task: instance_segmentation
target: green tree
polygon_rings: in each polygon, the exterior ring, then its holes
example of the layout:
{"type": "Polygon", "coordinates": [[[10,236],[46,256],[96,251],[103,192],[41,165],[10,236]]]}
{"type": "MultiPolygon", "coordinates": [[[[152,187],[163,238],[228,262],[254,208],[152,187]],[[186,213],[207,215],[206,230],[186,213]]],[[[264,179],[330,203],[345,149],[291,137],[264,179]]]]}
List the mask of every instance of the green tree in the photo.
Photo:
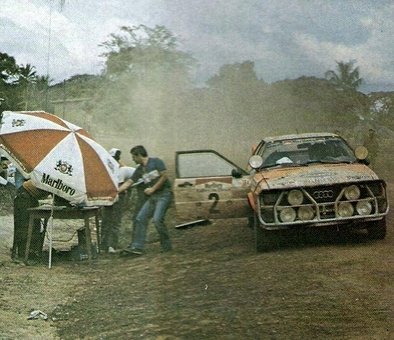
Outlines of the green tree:
{"type": "Polygon", "coordinates": [[[29,84],[29,100],[28,109],[35,110],[48,110],[48,100],[50,85],[52,79],[48,76],[37,75],[34,82],[29,84]]]}
{"type": "Polygon", "coordinates": [[[23,93],[23,97],[24,101],[23,105],[25,110],[29,109],[28,108],[29,100],[29,92],[31,85],[35,83],[37,80],[37,74],[35,70],[35,67],[27,63],[24,67],[23,65],[19,67],[19,78],[18,82],[20,86],[23,93]]]}
{"type": "Polygon", "coordinates": [[[35,67],[29,64],[26,64],[24,67],[23,65],[18,68],[19,84],[24,85],[32,83],[35,83],[37,79],[37,74],[35,70],[35,67]]]}
{"type": "Polygon", "coordinates": [[[211,98],[217,98],[212,100],[215,106],[220,103],[220,109],[219,107],[215,110],[224,110],[230,118],[237,117],[242,119],[248,112],[255,112],[259,111],[261,107],[262,97],[268,84],[258,78],[254,69],[254,61],[245,61],[240,63],[228,64],[222,66],[217,74],[210,78],[207,82],[211,91],[211,98]]]}
{"type": "Polygon", "coordinates": [[[246,85],[248,87],[264,84],[264,82],[259,80],[254,70],[254,62],[250,61],[245,61],[241,63],[227,64],[223,65],[220,69],[218,74],[210,78],[207,82],[209,86],[217,88],[217,87],[234,88],[238,89],[246,85]]]}
{"type": "Polygon", "coordinates": [[[364,79],[360,78],[359,67],[354,67],[355,61],[344,62],[342,61],[336,61],[337,65],[337,72],[333,70],[330,70],[325,73],[325,78],[332,84],[337,88],[343,90],[348,91],[348,90],[352,91],[356,91],[362,83],[364,79]]]}
{"type": "Polygon", "coordinates": [[[164,26],[157,26],[150,28],[144,25],[137,26],[124,26],[120,28],[120,32],[111,34],[109,40],[100,45],[107,50],[101,55],[106,58],[104,74],[111,80],[126,76],[136,81],[153,82],[159,81],[184,86],[188,81],[189,72],[194,64],[194,59],[188,54],[178,50],[176,39],[172,33],[164,26]]]}
{"type": "Polygon", "coordinates": [[[152,28],[142,25],[129,27],[121,27],[119,32],[110,35],[108,40],[100,45],[106,50],[101,56],[105,58],[103,74],[103,80],[92,101],[94,106],[92,110],[96,116],[95,122],[104,120],[109,124],[114,124],[116,128],[126,130],[133,126],[134,131],[144,125],[145,133],[147,128],[152,129],[158,124],[169,119],[173,111],[173,106],[182,92],[191,87],[190,74],[195,62],[190,55],[178,49],[175,36],[164,26],[156,26],[152,28]]]}
{"type": "Polygon", "coordinates": [[[17,65],[14,57],[8,55],[8,54],[0,52],[0,79],[3,83],[7,83],[8,84],[16,82],[18,80],[14,77],[18,72],[18,65],[17,65]]]}
{"type": "Polygon", "coordinates": [[[18,76],[19,68],[14,58],[5,53],[0,53],[0,111],[6,110],[17,109],[21,109],[21,98],[20,93],[18,90],[18,76]]]}

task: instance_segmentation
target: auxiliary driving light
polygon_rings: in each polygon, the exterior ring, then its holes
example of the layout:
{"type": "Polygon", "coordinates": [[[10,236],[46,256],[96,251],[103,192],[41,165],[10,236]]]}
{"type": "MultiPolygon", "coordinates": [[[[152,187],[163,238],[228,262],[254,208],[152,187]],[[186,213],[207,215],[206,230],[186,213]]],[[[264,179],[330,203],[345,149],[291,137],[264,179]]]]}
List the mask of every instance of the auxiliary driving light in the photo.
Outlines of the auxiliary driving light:
{"type": "Polygon", "coordinates": [[[292,207],[287,207],[280,211],[280,218],[282,222],[293,222],[296,218],[296,213],[295,209],[291,208],[292,207]]]}
{"type": "Polygon", "coordinates": [[[338,215],[342,217],[349,217],[353,215],[354,211],[354,209],[351,203],[349,202],[340,202],[338,206],[338,215]]]}
{"type": "Polygon", "coordinates": [[[359,215],[370,215],[372,211],[372,204],[368,201],[358,201],[356,205],[356,210],[359,215]]]}
{"type": "Polygon", "coordinates": [[[291,190],[288,194],[288,196],[287,198],[290,205],[298,205],[302,204],[304,197],[302,191],[294,189],[295,190],[291,190]]]}
{"type": "Polygon", "coordinates": [[[254,155],[249,158],[249,166],[250,164],[251,168],[256,169],[261,167],[263,163],[263,160],[261,156],[257,155],[254,155]]]}
{"type": "Polygon", "coordinates": [[[357,200],[360,196],[360,191],[359,187],[355,185],[352,185],[345,188],[344,194],[346,198],[346,199],[351,200],[357,200]]]}
{"type": "Polygon", "coordinates": [[[298,209],[298,218],[303,221],[313,220],[315,214],[314,213],[314,209],[310,206],[303,206],[298,209]]]}

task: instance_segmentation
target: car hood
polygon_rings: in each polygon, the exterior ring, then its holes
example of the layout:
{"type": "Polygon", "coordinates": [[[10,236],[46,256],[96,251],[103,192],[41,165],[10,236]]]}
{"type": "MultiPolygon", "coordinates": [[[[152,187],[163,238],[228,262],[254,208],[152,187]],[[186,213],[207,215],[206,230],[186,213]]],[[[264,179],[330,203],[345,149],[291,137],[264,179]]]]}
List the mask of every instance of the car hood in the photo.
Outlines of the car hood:
{"type": "Polygon", "coordinates": [[[259,192],[263,190],[268,190],[311,186],[336,184],[341,183],[347,183],[361,181],[375,180],[379,178],[370,168],[363,164],[342,164],[317,164],[301,167],[285,167],[261,171],[255,174],[254,178],[255,190],[259,192]]]}

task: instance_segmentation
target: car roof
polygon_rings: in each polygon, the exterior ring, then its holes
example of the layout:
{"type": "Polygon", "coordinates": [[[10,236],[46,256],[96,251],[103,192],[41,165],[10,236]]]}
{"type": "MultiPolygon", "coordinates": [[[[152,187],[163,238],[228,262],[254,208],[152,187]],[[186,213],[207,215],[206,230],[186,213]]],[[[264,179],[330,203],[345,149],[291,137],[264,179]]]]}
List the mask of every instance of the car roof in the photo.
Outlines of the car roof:
{"type": "Polygon", "coordinates": [[[339,137],[337,134],[320,132],[321,133],[307,133],[295,134],[283,135],[277,136],[265,137],[261,140],[265,142],[265,143],[270,142],[280,141],[284,140],[288,140],[304,138],[311,138],[318,137],[316,138],[327,137],[339,137]]]}

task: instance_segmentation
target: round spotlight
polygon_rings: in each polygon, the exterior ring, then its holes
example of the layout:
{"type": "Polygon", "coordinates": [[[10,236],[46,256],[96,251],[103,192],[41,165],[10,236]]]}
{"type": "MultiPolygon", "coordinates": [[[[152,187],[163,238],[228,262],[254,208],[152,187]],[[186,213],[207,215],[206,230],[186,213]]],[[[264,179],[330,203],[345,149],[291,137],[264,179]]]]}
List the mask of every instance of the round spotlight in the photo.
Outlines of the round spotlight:
{"type": "Polygon", "coordinates": [[[370,202],[366,201],[358,201],[356,205],[356,210],[359,215],[370,215],[372,211],[372,205],[370,202]]]}
{"type": "Polygon", "coordinates": [[[296,212],[293,208],[289,207],[287,207],[280,211],[280,217],[281,221],[286,223],[291,222],[293,222],[296,218],[296,212]]]}
{"type": "Polygon", "coordinates": [[[261,156],[257,155],[254,155],[249,158],[249,166],[250,164],[251,168],[256,169],[261,167],[263,163],[263,160],[261,156]]]}
{"type": "Polygon", "coordinates": [[[314,215],[314,210],[312,207],[308,206],[303,206],[298,209],[298,217],[300,220],[305,221],[311,220],[313,219],[315,214],[314,215]]]}
{"type": "Polygon", "coordinates": [[[344,194],[346,198],[346,199],[351,200],[357,200],[360,196],[360,191],[359,187],[355,185],[351,185],[351,186],[345,188],[344,194]]]}
{"type": "Polygon", "coordinates": [[[288,194],[288,201],[290,205],[298,205],[302,204],[304,197],[304,196],[301,190],[293,189],[295,190],[291,190],[288,194]]]}
{"type": "Polygon", "coordinates": [[[351,203],[349,202],[340,202],[338,206],[338,215],[341,217],[349,217],[353,215],[354,211],[354,209],[351,203]]]}

